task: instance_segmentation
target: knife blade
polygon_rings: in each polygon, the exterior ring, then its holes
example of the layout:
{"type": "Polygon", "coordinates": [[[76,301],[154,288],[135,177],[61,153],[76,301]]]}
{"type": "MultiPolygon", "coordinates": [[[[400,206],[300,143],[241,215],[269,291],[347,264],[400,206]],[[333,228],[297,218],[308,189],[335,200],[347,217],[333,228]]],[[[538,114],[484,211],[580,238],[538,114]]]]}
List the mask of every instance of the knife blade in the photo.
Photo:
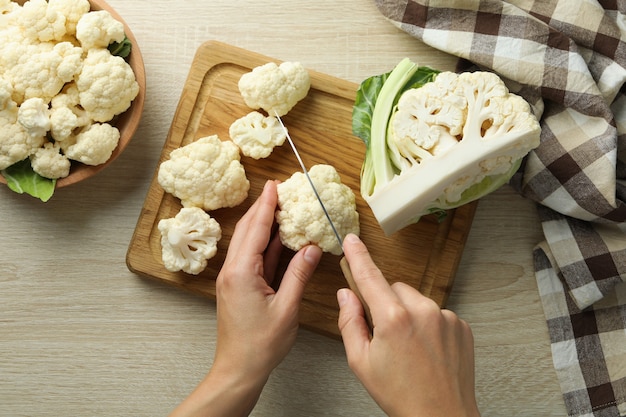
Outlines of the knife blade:
{"type": "MultiPolygon", "coordinates": [[[[315,185],[310,176],[297,148],[280,116],[275,111],[275,116],[279,122],[294,153],[300,165],[302,170],[310,185],[329,223],[343,253],[343,239],[340,235],[328,211],[325,206],[315,185]]],[[[373,329],[373,325],[370,310],[355,282],[347,259],[343,256],[340,261],[340,267],[349,287],[357,296],[363,307],[367,324],[371,333],[373,329]]]]}

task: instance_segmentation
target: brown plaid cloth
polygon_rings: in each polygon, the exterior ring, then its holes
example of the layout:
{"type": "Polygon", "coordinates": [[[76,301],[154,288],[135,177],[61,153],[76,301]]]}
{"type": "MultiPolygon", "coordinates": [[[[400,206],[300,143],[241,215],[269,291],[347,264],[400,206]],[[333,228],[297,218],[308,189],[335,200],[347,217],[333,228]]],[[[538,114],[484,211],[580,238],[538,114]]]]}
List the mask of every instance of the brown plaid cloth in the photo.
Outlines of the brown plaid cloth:
{"type": "Polygon", "coordinates": [[[541,119],[542,133],[540,146],[527,157],[524,166],[511,182],[523,195],[537,202],[545,238],[537,247],[534,256],[537,282],[548,325],[554,362],[569,416],[626,416],[626,283],[626,182],[626,3],[622,0],[518,0],[514,1],[474,0],[375,0],[380,11],[392,22],[413,36],[436,48],[457,56],[481,68],[493,70],[504,78],[511,89],[526,98],[541,119]]]}

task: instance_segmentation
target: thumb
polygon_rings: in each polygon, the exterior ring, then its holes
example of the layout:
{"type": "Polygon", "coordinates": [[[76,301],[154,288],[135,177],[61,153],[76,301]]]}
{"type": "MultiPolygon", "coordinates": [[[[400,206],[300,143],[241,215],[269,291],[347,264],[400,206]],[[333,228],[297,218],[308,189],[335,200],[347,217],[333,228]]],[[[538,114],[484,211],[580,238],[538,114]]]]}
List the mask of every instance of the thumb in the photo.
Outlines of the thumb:
{"type": "Polygon", "coordinates": [[[309,245],[297,253],[292,259],[289,264],[281,282],[280,287],[277,293],[277,297],[283,298],[285,297],[290,300],[299,303],[303,295],[306,285],[313,274],[322,256],[322,252],[320,248],[314,245],[309,245]]]}
{"type": "Polygon", "coordinates": [[[342,288],[337,293],[337,298],[340,309],[338,321],[338,326],[341,333],[347,356],[350,363],[355,363],[350,360],[359,361],[355,359],[362,357],[370,343],[370,331],[365,319],[363,307],[356,295],[350,290],[346,288],[342,288]]]}

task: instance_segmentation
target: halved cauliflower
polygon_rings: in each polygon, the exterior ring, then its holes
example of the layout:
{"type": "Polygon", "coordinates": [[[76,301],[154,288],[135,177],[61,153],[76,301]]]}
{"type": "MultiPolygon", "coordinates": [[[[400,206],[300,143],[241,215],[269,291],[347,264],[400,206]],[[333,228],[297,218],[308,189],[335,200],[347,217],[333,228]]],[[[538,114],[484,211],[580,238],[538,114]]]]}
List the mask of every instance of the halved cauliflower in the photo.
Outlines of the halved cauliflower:
{"type": "Polygon", "coordinates": [[[255,67],[252,71],[242,75],[238,83],[239,90],[247,106],[253,109],[261,108],[271,115],[284,116],[301,100],[306,97],[310,88],[310,75],[300,62],[284,62],[279,65],[271,62],[264,65],[255,67]]]}
{"type": "Polygon", "coordinates": [[[205,269],[208,262],[217,252],[217,244],[221,237],[221,228],[218,222],[202,209],[195,207],[182,208],[176,216],[172,218],[159,220],[158,227],[161,234],[162,260],[167,270],[172,272],[183,271],[189,274],[197,275],[205,269]]]}
{"type": "Polygon", "coordinates": [[[172,151],[168,160],[162,162],[159,168],[157,179],[165,191],[180,199],[183,207],[200,207],[207,211],[227,207],[237,206],[247,198],[250,185],[243,166],[240,162],[239,148],[232,141],[221,141],[217,135],[201,138],[189,144],[172,151]]]}
{"type": "Polygon", "coordinates": [[[276,146],[281,146],[284,142],[286,138],[286,134],[277,118],[272,116],[267,117],[256,111],[254,111],[241,118],[236,120],[230,127],[229,132],[231,140],[239,147],[244,155],[256,159],[260,159],[268,157],[276,146]]]}
{"type": "MultiPolygon", "coordinates": [[[[279,210],[276,214],[276,219],[279,225],[279,235],[283,245],[293,250],[298,250],[309,244],[314,244],[320,247],[323,251],[338,255],[342,254],[342,249],[310,184],[304,173],[297,172],[284,182],[280,183],[277,188],[279,210]]],[[[359,214],[356,210],[355,196],[350,188],[342,183],[339,175],[333,166],[322,164],[311,167],[309,174],[339,234],[342,238],[349,233],[360,234],[359,214]]]]}

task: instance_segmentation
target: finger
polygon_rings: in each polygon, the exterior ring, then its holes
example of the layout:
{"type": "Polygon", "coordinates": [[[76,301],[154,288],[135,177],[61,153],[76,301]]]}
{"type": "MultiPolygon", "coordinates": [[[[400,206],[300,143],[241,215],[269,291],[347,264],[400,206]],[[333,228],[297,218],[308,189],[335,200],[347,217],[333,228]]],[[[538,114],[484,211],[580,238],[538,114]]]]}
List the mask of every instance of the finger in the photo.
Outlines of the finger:
{"type": "Polygon", "coordinates": [[[322,256],[322,252],[320,248],[314,245],[309,245],[297,252],[290,262],[280,284],[279,289],[275,298],[282,304],[288,305],[299,304],[302,298],[306,285],[313,274],[322,256]]]}
{"type": "Polygon", "coordinates": [[[397,301],[396,297],[387,281],[372,259],[366,247],[360,239],[355,234],[348,234],[344,240],[344,251],[352,272],[353,278],[363,298],[370,308],[374,317],[375,311],[379,306],[384,306],[397,301]]]}
{"type": "Polygon", "coordinates": [[[346,288],[342,288],[337,293],[337,298],[340,310],[339,312],[338,325],[343,341],[348,359],[351,364],[359,361],[366,351],[370,341],[370,332],[365,319],[363,307],[355,293],[346,288]]]}
{"type": "Polygon", "coordinates": [[[267,283],[271,285],[274,280],[277,267],[278,266],[283,247],[279,236],[277,232],[271,239],[269,244],[265,252],[264,263],[264,276],[267,283]]]}
{"type": "Polygon", "coordinates": [[[404,306],[413,311],[413,307],[420,307],[424,304],[431,304],[438,309],[440,308],[433,300],[425,296],[415,288],[403,282],[396,282],[391,285],[392,292],[393,291],[404,306]]]}
{"type": "Polygon", "coordinates": [[[277,198],[276,183],[273,181],[267,181],[261,194],[250,208],[238,222],[232,237],[229,247],[233,248],[232,252],[237,256],[241,250],[246,254],[260,254],[264,252],[268,244],[274,222],[274,215],[277,203],[277,198]]]}

